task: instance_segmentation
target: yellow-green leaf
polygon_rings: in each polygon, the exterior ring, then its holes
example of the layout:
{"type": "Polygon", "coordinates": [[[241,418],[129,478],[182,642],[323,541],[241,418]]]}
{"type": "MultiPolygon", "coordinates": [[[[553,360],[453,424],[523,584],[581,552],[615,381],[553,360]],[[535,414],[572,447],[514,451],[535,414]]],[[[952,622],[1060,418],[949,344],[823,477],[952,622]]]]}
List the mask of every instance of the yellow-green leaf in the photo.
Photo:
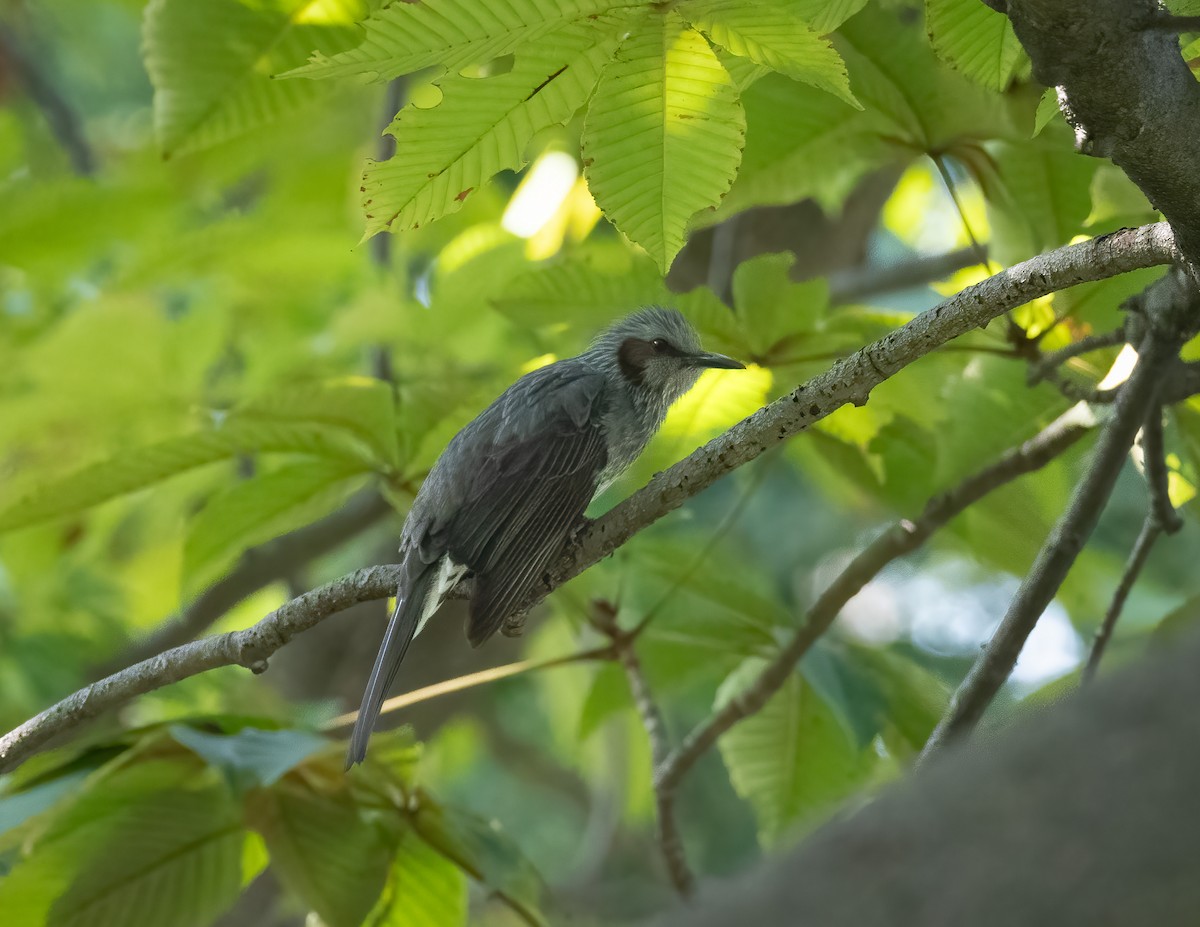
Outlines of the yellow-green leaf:
{"type": "Polygon", "coordinates": [[[683,245],[687,222],[698,210],[716,206],[735,178],[744,142],[745,120],[735,85],[702,35],[684,24],[678,13],[653,14],[633,30],[603,73],[588,112],[582,141],[587,183],[599,206],[618,229],[646,250],[664,272],[683,245]]]}

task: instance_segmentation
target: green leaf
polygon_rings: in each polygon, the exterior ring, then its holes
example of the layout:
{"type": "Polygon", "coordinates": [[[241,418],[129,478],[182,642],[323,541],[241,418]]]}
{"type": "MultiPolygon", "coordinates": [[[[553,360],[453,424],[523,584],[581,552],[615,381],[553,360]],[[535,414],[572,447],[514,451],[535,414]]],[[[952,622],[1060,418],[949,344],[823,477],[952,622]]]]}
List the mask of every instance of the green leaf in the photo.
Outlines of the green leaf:
{"type": "Polygon", "coordinates": [[[395,398],[392,384],[375,378],[362,376],[346,376],[305,383],[291,383],[284,388],[254,398],[234,412],[236,419],[267,424],[274,422],[329,426],[356,438],[369,452],[358,456],[382,469],[398,469],[402,463],[399,447],[395,398]]]}
{"type": "Polygon", "coordinates": [[[746,146],[742,164],[732,188],[715,215],[703,217],[708,223],[753,206],[794,202],[812,196],[839,209],[842,198],[862,174],[894,157],[893,151],[871,130],[870,116],[848,106],[834,96],[776,74],[769,74],[745,90],[742,96],[747,122],[746,146]],[[779,119],[779,112],[787,112],[788,119],[779,119]]]}
{"type": "Polygon", "coordinates": [[[379,902],[364,923],[364,927],[456,927],[467,924],[468,903],[466,877],[461,869],[419,837],[415,831],[407,830],[401,839],[388,875],[387,883],[379,902]]]}
{"type": "Polygon", "coordinates": [[[700,33],[685,26],[678,13],[651,16],[636,27],[602,75],[586,117],[582,145],[587,183],[598,205],[615,226],[649,253],[664,272],[682,247],[687,222],[699,210],[717,205],[736,175],[744,139],[745,120],[734,83],[700,33]]]}
{"type": "MultiPolygon", "coordinates": [[[[811,819],[863,785],[876,763],[872,752],[856,748],[831,710],[799,675],[793,674],[761,711],[738,724],[720,738],[719,746],[736,792],[750,803],[758,821],[760,838],[767,845],[778,843],[793,827],[811,819]]],[[[748,660],[721,685],[715,707],[721,708],[746,687],[763,667],[763,661],[755,659],[748,660]]]]}
{"type": "Polygon", "coordinates": [[[274,784],[281,776],[313,755],[329,747],[330,741],[312,732],[300,730],[266,730],[247,726],[232,734],[215,734],[182,724],[174,724],[168,728],[174,739],[197,754],[209,764],[222,770],[238,792],[253,787],[266,787],[274,784]]]}
{"type": "Polygon", "coordinates": [[[314,54],[309,64],[281,76],[325,78],[356,76],[376,81],[382,81],[438,64],[454,74],[468,65],[488,62],[524,47],[550,47],[547,35],[569,25],[586,23],[609,12],[646,6],[641,0],[509,0],[501,4],[481,4],[471,0],[425,0],[419,3],[392,2],[375,12],[364,22],[365,38],[358,47],[336,55],[314,54]]]}
{"type": "Polygon", "coordinates": [[[242,829],[240,811],[224,783],[213,772],[174,762],[158,761],[95,777],[70,807],[55,817],[46,833],[35,843],[31,853],[0,882],[0,906],[8,923],[28,925],[52,924],[56,927],[125,927],[130,924],[169,924],[173,927],[203,927],[235,900],[248,873],[243,870],[246,835],[242,829]]]}
{"type": "Polygon", "coordinates": [[[590,680],[580,713],[579,724],[579,741],[585,741],[595,733],[609,717],[632,706],[632,700],[627,677],[621,666],[611,662],[606,662],[598,667],[590,680]]]}
{"type": "Polygon", "coordinates": [[[273,869],[282,883],[316,913],[328,927],[359,927],[377,901],[384,886],[392,851],[380,830],[365,820],[347,790],[323,791],[288,776],[268,789],[254,794],[246,808],[251,825],[265,838],[273,869]]]}
{"type": "Polygon", "coordinates": [[[0,532],[9,531],[77,512],[203,466],[255,452],[302,453],[331,459],[347,473],[377,468],[385,472],[400,461],[395,408],[390,385],[364,377],[348,377],[306,386],[294,384],[276,394],[264,396],[241,407],[209,429],[126,451],[33,489],[27,495],[0,508],[0,532]]]}
{"type": "Polygon", "coordinates": [[[934,49],[940,56],[970,78],[995,91],[1005,90],[1025,59],[1025,52],[1016,37],[1008,17],[990,8],[978,0],[926,0],[926,22],[934,49]]]}
{"type": "Polygon", "coordinates": [[[845,64],[828,40],[809,28],[786,8],[778,5],[748,3],[743,0],[691,0],[679,7],[681,15],[718,45],[735,55],[745,57],[795,79],[827,91],[854,107],[861,108],[850,89],[845,64]]]}
{"type": "Polygon", "coordinates": [[[866,5],[867,0],[765,0],[787,8],[815,31],[822,34],[832,32],[866,5]]]}
{"type": "Polygon", "coordinates": [[[800,283],[793,282],[788,275],[795,257],[787,253],[761,255],[740,264],[734,272],[732,286],[738,316],[747,334],[747,340],[757,360],[769,360],[773,349],[788,347],[788,343],[797,337],[817,330],[828,305],[828,283],[822,279],[800,283]]]}
{"type": "Polygon", "coordinates": [[[1045,90],[1039,100],[1035,115],[1034,137],[1038,136],[1047,125],[1057,116],[1061,115],[1061,110],[1058,103],[1057,92],[1056,88],[1050,87],[1045,90]]]}
{"type": "Polygon", "coordinates": [[[1048,131],[1034,141],[998,144],[994,153],[998,174],[988,203],[994,238],[990,246],[1001,263],[1008,265],[1065,244],[1081,231],[1091,209],[1091,183],[1097,168],[1097,162],[1057,143],[1048,131]]]}
{"type": "Polygon", "coordinates": [[[212,498],[190,524],[183,551],[183,585],[185,590],[196,591],[205,587],[223,572],[247,549],[311,522],[335,508],[358,483],[367,466],[361,463],[315,459],[288,465],[235,483],[212,498]]]}
{"type": "Polygon", "coordinates": [[[865,646],[843,641],[823,642],[808,654],[802,664],[803,675],[840,714],[860,747],[867,747],[878,734],[885,735],[889,746],[909,753],[921,750],[945,710],[950,695],[944,684],[924,668],[901,654],[885,649],[865,646]]]}
{"type": "Polygon", "coordinates": [[[379,231],[417,228],[460,208],[465,199],[502,169],[518,170],[527,162],[526,147],[536,132],[568,121],[587,98],[617,42],[619,18],[606,16],[593,22],[573,23],[543,38],[542,42],[518,48],[510,72],[483,79],[453,74],[438,82],[444,98],[440,104],[424,110],[409,104],[386,130],[397,139],[397,154],[386,162],[369,162],[363,178],[363,205],[367,221],[366,238],[379,231]]]}
{"type": "Polygon", "coordinates": [[[479,817],[470,812],[436,803],[422,792],[413,822],[415,830],[425,842],[500,895],[529,922],[536,924],[545,923],[538,910],[538,901],[541,891],[541,878],[517,846],[501,831],[497,822],[479,817]]]}
{"type": "Polygon", "coordinates": [[[335,52],[352,47],[361,34],[355,23],[369,12],[367,0],[151,0],[145,11],[143,32],[145,65],[155,89],[154,106],[155,125],[163,151],[169,155],[210,146],[250,130],[327,94],[329,88],[307,83],[283,83],[270,80],[274,72],[299,65],[316,46],[335,52]]]}
{"type": "Polygon", "coordinates": [[[516,324],[531,328],[566,325],[591,333],[627,312],[629,307],[669,301],[670,296],[653,262],[618,241],[588,242],[580,252],[536,265],[515,277],[490,301],[496,309],[516,324]]]}

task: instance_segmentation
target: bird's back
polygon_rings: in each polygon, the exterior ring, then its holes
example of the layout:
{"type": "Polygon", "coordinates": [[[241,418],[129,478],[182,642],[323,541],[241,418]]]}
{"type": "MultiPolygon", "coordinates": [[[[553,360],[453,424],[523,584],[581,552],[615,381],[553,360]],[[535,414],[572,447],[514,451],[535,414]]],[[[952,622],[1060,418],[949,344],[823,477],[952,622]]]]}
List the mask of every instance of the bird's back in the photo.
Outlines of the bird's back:
{"type": "Polygon", "coordinates": [[[447,555],[476,574],[468,636],[475,645],[488,638],[531,590],[589,504],[607,460],[603,421],[608,400],[605,376],[582,355],[549,365],[520,378],[452,439],[426,479],[413,504],[405,526],[401,549],[431,566],[447,555]]]}

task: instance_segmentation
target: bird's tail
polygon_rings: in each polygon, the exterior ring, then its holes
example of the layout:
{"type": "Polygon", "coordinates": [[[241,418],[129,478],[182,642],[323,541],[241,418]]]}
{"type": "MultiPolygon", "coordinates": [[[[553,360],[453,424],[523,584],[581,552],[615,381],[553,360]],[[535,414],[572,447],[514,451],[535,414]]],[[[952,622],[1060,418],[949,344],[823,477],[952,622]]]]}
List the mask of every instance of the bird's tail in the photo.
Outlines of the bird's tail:
{"type": "Polygon", "coordinates": [[[346,763],[347,769],[365,758],[368,741],[380,713],[382,705],[419,625],[437,570],[426,564],[421,564],[413,571],[414,558],[410,558],[404,578],[398,591],[396,606],[391,617],[369,678],[350,740],[346,763]]]}

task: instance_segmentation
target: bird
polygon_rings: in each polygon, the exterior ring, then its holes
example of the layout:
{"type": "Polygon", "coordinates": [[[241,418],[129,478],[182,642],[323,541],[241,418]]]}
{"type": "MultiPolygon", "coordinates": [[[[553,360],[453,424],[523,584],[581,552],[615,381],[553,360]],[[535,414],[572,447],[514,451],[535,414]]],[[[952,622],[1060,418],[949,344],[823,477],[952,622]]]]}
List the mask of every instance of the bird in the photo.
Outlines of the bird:
{"type": "Polygon", "coordinates": [[[416,493],[401,533],[399,580],[395,605],[367,683],[349,742],[346,769],[364,760],[369,739],[389,689],[413,639],[458,584],[471,575],[466,638],[474,648],[490,638],[529,595],[582,520],[588,504],[632,464],[661,425],[670,406],[692,388],[705,368],[741,369],[745,364],[724,355],[705,352],[694,328],[677,309],[651,305],[622,318],[600,333],[583,353],[551,363],[522,376],[450,440],[416,493]]]}

